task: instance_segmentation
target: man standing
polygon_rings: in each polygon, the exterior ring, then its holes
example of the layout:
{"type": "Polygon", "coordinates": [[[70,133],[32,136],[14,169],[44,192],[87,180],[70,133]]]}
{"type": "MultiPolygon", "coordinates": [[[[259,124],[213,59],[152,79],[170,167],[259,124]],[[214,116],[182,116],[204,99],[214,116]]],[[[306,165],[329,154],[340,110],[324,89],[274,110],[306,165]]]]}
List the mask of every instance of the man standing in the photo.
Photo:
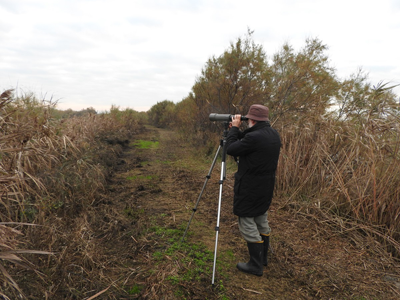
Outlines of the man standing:
{"type": "Polygon", "coordinates": [[[243,133],[238,129],[241,124],[241,115],[237,115],[233,116],[230,130],[227,137],[227,154],[238,158],[238,170],[235,174],[234,195],[233,213],[239,217],[239,231],[247,243],[250,259],[248,263],[238,263],[237,268],[241,271],[259,276],[263,275],[263,265],[267,266],[267,254],[269,246],[269,238],[271,229],[268,224],[267,213],[272,199],[275,181],[275,174],[277,167],[281,145],[280,137],[277,131],[270,126],[269,119],[269,109],[265,106],[256,104],[251,106],[246,116],[248,119],[248,128],[243,133]]]}

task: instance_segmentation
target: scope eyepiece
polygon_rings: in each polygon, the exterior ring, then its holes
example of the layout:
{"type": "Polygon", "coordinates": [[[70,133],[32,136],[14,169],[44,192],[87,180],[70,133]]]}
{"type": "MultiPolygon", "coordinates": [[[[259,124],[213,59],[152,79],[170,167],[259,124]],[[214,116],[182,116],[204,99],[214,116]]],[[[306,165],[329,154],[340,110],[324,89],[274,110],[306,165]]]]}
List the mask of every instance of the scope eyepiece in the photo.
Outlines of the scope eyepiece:
{"type": "MultiPolygon", "coordinates": [[[[228,122],[232,121],[232,117],[235,115],[227,114],[223,114],[211,113],[209,116],[209,120],[211,121],[228,122]]],[[[249,119],[248,118],[244,116],[241,116],[241,121],[245,121],[249,119]]]]}

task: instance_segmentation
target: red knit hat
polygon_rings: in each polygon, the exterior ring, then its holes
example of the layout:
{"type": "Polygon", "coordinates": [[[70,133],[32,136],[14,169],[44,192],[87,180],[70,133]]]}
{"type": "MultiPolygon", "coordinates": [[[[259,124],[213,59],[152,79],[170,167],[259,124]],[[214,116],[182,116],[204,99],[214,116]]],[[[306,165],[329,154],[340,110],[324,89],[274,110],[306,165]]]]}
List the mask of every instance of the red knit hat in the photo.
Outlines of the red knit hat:
{"type": "Polygon", "coordinates": [[[269,108],[263,105],[255,104],[256,105],[252,105],[249,110],[248,113],[245,117],[246,117],[253,120],[260,121],[268,121],[269,119],[269,108]]]}

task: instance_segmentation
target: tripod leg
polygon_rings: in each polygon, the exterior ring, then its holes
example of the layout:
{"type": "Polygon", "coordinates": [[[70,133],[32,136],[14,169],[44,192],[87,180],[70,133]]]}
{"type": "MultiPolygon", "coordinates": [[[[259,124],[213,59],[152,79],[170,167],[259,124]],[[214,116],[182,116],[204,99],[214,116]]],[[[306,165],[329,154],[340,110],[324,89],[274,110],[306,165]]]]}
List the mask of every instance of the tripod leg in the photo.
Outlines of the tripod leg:
{"type": "Polygon", "coordinates": [[[203,193],[205,189],[209,179],[210,179],[212,171],[215,165],[219,152],[221,148],[221,145],[220,145],[217,150],[211,166],[209,171],[207,175],[201,191],[199,195],[194,208],[192,214],[190,218],[187,226],[183,236],[181,240],[182,243],[184,240],[190,225],[195,213],[197,210],[197,208],[203,193]]]}
{"type": "Polygon", "coordinates": [[[216,233],[215,245],[214,256],[213,271],[212,280],[212,284],[214,287],[215,273],[217,254],[218,238],[219,234],[220,216],[221,210],[222,194],[223,186],[223,182],[225,178],[225,163],[223,159],[221,169],[221,175],[219,183],[220,185],[219,190],[219,194],[218,211],[216,229],[215,227],[216,233]]]}
{"type": "Polygon", "coordinates": [[[221,142],[223,150],[222,151],[222,155],[221,172],[219,184],[219,194],[218,211],[216,229],[215,227],[216,233],[215,245],[214,258],[213,269],[212,282],[212,286],[214,286],[215,278],[215,274],[217,255],[217,250],[219,233],[221,208],[222,199],[223,183],[226,177],[226,166],[225,164],[226,160],[227,144],[226,140],[228,132],[228,128],[229,124],[228,122],[225,122],[225,128],[223,136],[222,142],[221,142]]]}

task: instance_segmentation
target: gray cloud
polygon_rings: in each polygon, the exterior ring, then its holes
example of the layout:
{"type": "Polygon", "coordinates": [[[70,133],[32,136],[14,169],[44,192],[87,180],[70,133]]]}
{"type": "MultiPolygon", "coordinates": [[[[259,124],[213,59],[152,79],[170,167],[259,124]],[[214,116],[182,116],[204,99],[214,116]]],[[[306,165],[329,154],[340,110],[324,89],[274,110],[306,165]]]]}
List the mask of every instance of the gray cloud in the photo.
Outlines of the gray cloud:
{"type": "Polygon", "coordinates": [[[318,37],[330,47],[329,53],[341,77],[356,71],[359,66],[365,67],[373,82],[384,80],[400,81],[400,75],[396,39],[399,34],[399,8],[395,1],[385,1],[377,7],[371,0],[350,2],[343,0],[316,5],[315,1],[278,1],[274,2],[255,0],[252,5],[233,0],[228,4],[224,1],[177,1],[71,0],[50,1],[44,0],[20,1],[0,0],[0,71],[0,89],[18,86],[60,99],[60,107],[79,109],[90,107],[109,109],[113,103],[122,107],[147,108],[165,99],[179,101],[188,94],[209,57],[222,54],[232,41],[246,33],[248,27],[255,31],[255,41],[263,45],[269,57],[277,52],[284,42],[294,45],[296,49],[303,46],[307,37],[318,37]]]}
{"type": "Polygon", "coordinates": [[[11,13],[17,13],[21,11],[20,7],[16,1],[14,0],[0,0],[0,7],[6,11],[10,12],[11,13]]]}

